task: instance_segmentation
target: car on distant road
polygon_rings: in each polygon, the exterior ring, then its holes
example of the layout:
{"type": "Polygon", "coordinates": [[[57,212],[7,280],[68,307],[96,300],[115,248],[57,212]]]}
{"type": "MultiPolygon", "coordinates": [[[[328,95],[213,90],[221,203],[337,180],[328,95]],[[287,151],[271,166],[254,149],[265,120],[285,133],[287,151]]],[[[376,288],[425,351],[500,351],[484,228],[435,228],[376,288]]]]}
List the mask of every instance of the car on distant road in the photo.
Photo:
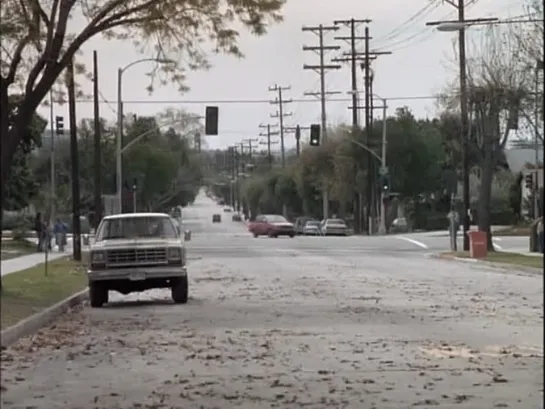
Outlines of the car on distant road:
{"type": "Polygon", "coordinates": [[[404,233],[408,232],[409,228],[408,222],[407,221],[405,217],[402,217],[394,219],[390,227],[390,233],[404,233]]]}
{"type": "Polygon", "coordinates": [[[294,227],[295,229],[296,234],[304,234],[304,227],[308,221],[315,221],[315,219],[311,217],[306,216],[302,216],[295,219],[294,227]]]}
{"type": "Polygon", "coordinates": [[[322,222],[320,228],[321,234],[325,236],[330,236],[334,235],[339,236],[347,236],[348,230],[345,222],[341,219],[327,219],[322,222]]]}
{"type": "Polygon", "coordinates": [[[242,220],[242,218],[240,214],[238,213],[234,213],[232,216],[232,221],[237,222],[243,221],[242,220]]]}
{"type": "Polygon", "coordinates": [[[258,215],[253,222],[250,223],[248,229],[256,238],[262,235],[275,238],[282,235],[285,235],[293,238],[295,235],[294,225],[287,220],[283,215],[258,215]]]}
{"type": "Polygon", "coordinates": [[[316,220],[311,220],[307,221],[303,228],[303,232],[302,234],[306,236],[310,235],[317,236],[321,234],[320,227],[320,222],[316,220]]]}
{"type": "Polygon", "coordinates": [[[221,222],[221,215],[219,214],[213,214],[212,218],[212,222],[214,223],[218,223],[221,222]]]}
{"type": "Polygon", "coordinates": [[[109,301],[109,291],[116,291],[124,295],[156,288],[170,288],[174,302],[185,304],[188,300],[188,275],[186,267],[186,249],[181,238],[181,229],[175,225],[169,214],[157,213],[131,213],[113,215],[104,217],[96,231],[95,237],[90,249],[89,264],[87,274],[91,307],[101,307],[109,301]]]}
{"type": "Polygon", "coordinates": [[[231,207],[225,207],[223,210],[223,212],[232,212],[232,211],[231,207]]]}

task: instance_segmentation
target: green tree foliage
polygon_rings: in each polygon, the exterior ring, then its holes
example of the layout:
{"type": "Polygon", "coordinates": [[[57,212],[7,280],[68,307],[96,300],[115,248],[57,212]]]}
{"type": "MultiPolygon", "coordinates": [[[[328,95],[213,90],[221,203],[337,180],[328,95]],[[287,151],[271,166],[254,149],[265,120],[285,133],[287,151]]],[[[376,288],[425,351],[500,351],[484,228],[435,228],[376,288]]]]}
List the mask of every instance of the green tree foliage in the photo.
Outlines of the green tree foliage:
{"type": "MultiPolygon", "coordinates": [[[[158,61],[151,75],[150,91],[154,80],[164,83],[175,80],[185,90],[185,76],[188,70],[204,69],[210,66],[207,56],[211,53],[226,53],[239,57],[243,55],[238,46],[239,31],[244,28],[256,35],[263,35],[270,25],[281,20],[281,10],[284,0],[206,0],[197,2],[185,0],[90,0],[83,3],[72,0],[37,0],[31,1],[3,0],[0,27],[2,46],[2,58],[0,62],[0,106],[8,107],[8,95],[17,94],[24,95],[17,102],[16,110],[0,109],[1,167],[2,186],[9,179],[12,169],[12,161],[23,137],[27,125],[50,90],[55,91],[56,99],[64,99],[64,86],[56,87],[61,81],[62,73],[71,61],[75,60],[82,47],[92,38],[100,35],[109,39],[131,41],[134,46],[145,55],[158,61]],[[78,24],[68,24],[78,19],[78,24]]],[[[86,74],[85,66],[75,61],[75,74],[86,74]]]]}
{"type": "MultiPolygon", "coordinates": [[[[137,196],[138,210],[165,210],[175,205],[186,205],[194,200],[202,180],[202,164],[198,155],[190,146],[181,129],[177,131],[170,127],[163,131],[154,117],[142,117],[132,121],[128,121],[125,127],[124,146],[128,146],[123,155],[123,175],[125,191],[132,191],[134,178],[137,182],[137,196]]],[[[78,127],[78,156],[80,172],[79,176],[82,210],[83,214],[92,212],[94,204],[94,140],[91,120],[82,120],[78,127]]],[[[69,214],[71,210],[71,165],[69,140],[57,138],[55,153],[57,209],[60,213],[69,214]]],[[[116,194],[115,165],[115,157],[116,145],[114,127],[101,120],[101,155],[102,163],[101,170],[102,190],[103,194],[116,194]]],[[[43,147],[34,157],[31,165],[34,176],[39,185],[44,186],[41,207],[46,205],[49,182],[50,154],[47,147],[43,147]]],[[[125,208],[132,211],[132,195],[125,194],[128,198],[125,208]]],[[[192,127],[196,125],[190,121],[192,127]]]]}
{"type": "MultiPolygon", "coordinates": [[[[282,213],[283,204],[287,206],[289,216],[307,215],[319,218],[322,212],[322,189],[327,188],[329,192],[331,212],[349,218],[353,210],[353,202],[355,193],[363,193],[364,201],[369,200],[366,196],[367,171],[365,150],[351,142],[353,137],[350,127],[342,126],[329,130],[329,140],[318,147],[304,146],[299,158],[290,158],[290,165],[283,169],[277,165],[271,171],[260,158],[253,158],[254,163],[259,164],[254,172],[241,182],[243,186],[241,192],[242,200],[246,202],[253,216],[259,213],[282,213]]],[[[408,108],[399,108],[394,116],[387,118],[388,141],[387,150],[387,160],[391,178],[391,192],[399,194],[403,201],[415,201],[440,195],[444,189],[443,176],[444,166],[448,161],[443,142],[442,128],[450,126],[438,120],[416,120],[408,108]]],[[[381,151],[382,121],[376,121],[370,134],[369,146],[380,157],[381,151]]],[[[226,175],[230,175],[229,162],[217,170],[226,175]]],[[[359,133],[356,137],[356,141],[363,142],[363,134],[359,133]]],[[[223,196],[221,190],[217,189],[213,192],[219,196],[223,196]]],[[[379,167],[378,161],[374,157],[375,165],[379,167]]]]}

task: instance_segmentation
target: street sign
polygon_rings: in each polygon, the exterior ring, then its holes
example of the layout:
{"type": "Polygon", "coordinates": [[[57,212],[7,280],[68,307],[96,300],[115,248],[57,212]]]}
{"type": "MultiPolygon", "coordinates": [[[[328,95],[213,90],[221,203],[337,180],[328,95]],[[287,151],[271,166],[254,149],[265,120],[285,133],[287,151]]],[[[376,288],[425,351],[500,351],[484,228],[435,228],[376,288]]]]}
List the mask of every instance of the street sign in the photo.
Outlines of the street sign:
{"type": "Polygon", "coordinates": [[[381,166],[379,170],[379,172],[380,176],[384,176],[388,174],[388,167],[386,166],[381,166]]]}

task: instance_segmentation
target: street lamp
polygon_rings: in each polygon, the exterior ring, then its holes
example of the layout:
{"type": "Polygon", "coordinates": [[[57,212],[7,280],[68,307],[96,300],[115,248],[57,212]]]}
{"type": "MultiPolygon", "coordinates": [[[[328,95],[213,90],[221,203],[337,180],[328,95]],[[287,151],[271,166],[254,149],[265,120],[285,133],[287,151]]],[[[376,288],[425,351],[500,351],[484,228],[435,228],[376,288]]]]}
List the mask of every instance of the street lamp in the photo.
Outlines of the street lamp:
{"type": "Polygon", "coordinates": [[[164,64],[167,63],[175,63],[171,60],[152,58],[144,58],[132,62],[123,67],[118,68],[117,101],[117,125],[116,158],[116,191],[118,206],[118,213],[122,213],[122,127],[123,123],[122,100],[122,76],[124,72],[133,66],[142,63],[151,61],[164,64]]]}
{"type": "MultiPolygon", "coordinates": [[[[468,234],[470,227],[470,219],[469,221],[470,209],[469,174],[469,162],[468,141],[469,125],[468,108],[467,85],[466,54],[466,46],[465,29],[467,25],[477,21],[482,21],[486,19],[472,20],[466,20],[464,14],[463,0],[461,0],[458,9],[458,21],[432,22],[427,23],[428,26],[435,26],[440,31],[457,31],[459,36],[459,66],[461,130],[460,141],[462,162],[463,200],[464,213],[463,224],[463,247],[464,251],[469,251],[469,238],[468,234]]],[[[498,19],[488,19],[494,21],[498,19]]]]}
{"type": "Polygon", "coordinates": [[[464,251],[469,251],[469,236],[468,238],[469,224],[470,198],[469,193],[469,156],[467,143],[469,128],[467,90],[466,54],[465,29],[474,26],[525,23],[542,22],[542,20],[527,19],[519,20],[501,20],[494,18],[465,19],[463,1],[461,0],[458,6],[458,20],[454,21],[437,21],[425,23],[428,26],[435,26],[438,32],[459,32],[459,61],[460,83],[461,128],[461,150],[463,162],[462,166],[463,182],[463,203],[464,207],[463,244],[464,251]]]}

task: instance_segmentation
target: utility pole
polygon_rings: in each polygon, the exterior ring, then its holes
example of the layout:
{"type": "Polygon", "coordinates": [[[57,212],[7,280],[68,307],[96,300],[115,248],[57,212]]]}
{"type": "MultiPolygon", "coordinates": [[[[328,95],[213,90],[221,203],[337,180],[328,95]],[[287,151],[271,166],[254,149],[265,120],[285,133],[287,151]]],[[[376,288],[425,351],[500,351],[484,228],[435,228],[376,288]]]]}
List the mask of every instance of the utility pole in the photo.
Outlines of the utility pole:
{"type": "Polygon", "coordinates": [[[270,114],[271,118],[278,118],[279,122],[281,150],[282,167],[285,168],[285,155],[284,132],[284,118],[292,115],[291,111],[287,113],[284,110],[284,104],[291,103],[293,100],[284,100],[283,97],[282,91],[290,90],[292,87],[282,87],[276,84],[274,87],[269,87],[269,92],[276,92],[277,96],[274,101],[270,101],[270,104],[274,105],[278,105],[278,111],[274,114],[270,114]]]}
{"type": "Polygon", "coordinates": [[[229,205],[234,208],[235,206],[234,188],[236,168],[235,156],[234,147],[228,147],[227,156],[228,157],[227,161],[229,169],[231,175],[229,183],[229,193],[230,191],[229,200],[229,205]]]}
{"type": "MultiPolygon", "coordinates": [[[[469,164],[468,139],[469,128],[468,107],[466,57],[466,45],[465,28],[462,27],[459,31],[459,60],[460,94],[461,124],[461,140],[462,162],[463,203],[464,210],[463,227],[463,251],[469,251],[469,237],[468,233],[470,228],[470,215],[469,164]]],[[[465,20],[465,0],[458,0],[458,20],[462,22],[465,20]]]]}
{"type": "Polygon", "coordinates": [[[300,155],[300,146],[301,130],[310,130],[310,127],[302,127],[298,125],[294,127],[287,127],[285,128],[285,132],[292,132],[295,134],[296,144],[296,154],[298,158],[300,155]]]}
{"type": "Polygon", "coordinates": [[[75,86],[74,77],[74,69],[73,60],[71,60],[67,68],[67,86],[69,114],[70,134],[71,171],[72,187],[72,203],[73,221],[72,225],[73,243],[73,257],[75,261],[81,261],[80,210],[80,198],[79,173],[77,135],[75,86]]]}
{"type": "Polygon", "coordinates": [[[248,145],[249,153],[248,158],[249,156],[249,162],[252,163],[253,144],[258,142],[258,139],[256,138],[246,138],[248,139],[244,139],[242,142],[247,144],[248,145]]]}
{"type": "MultiPolygon", "coordinates": [[[[359,131],[358,110],[358,82],[357,61],[363,61],[365,73],[365,124],[364,145],[369,146],[369,140],[371,121],[371,94],[369,85],[370,71],[370,63],[380,55],[384,55],[391,54],[391,52],[378,52],[370,50],[369,41],[371,39],[368,26],[365,27],[365,35],[362,37],[357,35],[356,29],[358,24],[368,24],[372,21],[368,19],[362,20],[351,19],[335,21],[334,24],[348,26],[350,29],[350,36],[338,37],[334,39],[348,41],[351,49],[347,52],[343,53],[343,57],[339,58],[333,59],[334,62],[351,62],[352,123],[353,127],[353,138],[355,138],[359,131]],[[364,52],[358,52],[357,47],[357,41],[364,40],[365,44],[364,52]]],[[[359,233],[363,224],[368,234],[372,234],[372,227],[369,221],[371,213],[373,198],[373,194],[374,176],[372,171],[374,166],[373,161],[373,157],[368,150],[366,153],[367,173],[368,177],[367,186],[366,214],[367,218],[362,220],[361,207],[361,197],[358,193],[355,207],[355,231],[359,233]]],[[[358,171],[358,166],[356,165],[354,171],[357,176],[358,171]]]]}
{"type": "Polygon", "coordinates": [[[258,126],[261,128],[265,128],[267,129],[266,133],[261,133],[258,135],[262,136],[266,136],[267,140],[266,142],[261,142],[259,143],[263,145],[266,144],[267,146],[267,155],[268,159],[269,169],[272,169],[273,162],[272,157],[271,150],[271,146],[272,144],[276,144],[280,143],[278,141],[272,142],[271,141],[271,136],[274,135],[278,135],[279,133],[278,131],[272,132],[271,129],[271,125],[269,124],[265,125],[261,124],[258,126]]]}
{"type": "MultiPolygon", "coordinates": [[[[465,0],[447,0],[447,3],[456,8],[458,12],[458,18],[456,22],[460,24],[458,31],[459,41],[458,53],[459,67],[459,86],[461,123],[460,136],[460,149],[462,158],[463,210],[464,208],[463,227],[463,251],[469,251],[469,238],[468,233],[470,226],[470,221],[469,217],[470,207],[469,174],[469,163],[468,140],[469,128],[467,87],[466,46],[465,30],[464,23],[477,23],[497,20],[496,18],[488,19],[489,18],[465,20],[465,0]]],[[[453,21],[436,21],[425,23],[429,26],[437,26],[443,23],[453,23],[453,21]]]]}
{"type": "MultiPolygon", "coordinates": [[[[382,132],[381,169],[381,176],[384,178],[388,178],[387,159],[387,99],[382,99],[383,108],[382,117],[382,132]]],[[[380,215],[380,219],[379,234],[386,234],[386,219],[385,194],[385,190],[384,186],[381,186],[380,205],[381,210],[380,215]]]]}
{"type": "MultiPolygon", "coordinates": [[[[299,125],[297,125],[295,133],[296,143],[296,155],[298,159],[300,156],[300,146],[301,130],[299,125]]],[[[326,214],[326,219],[327,217],[327,212],[326,214]]]]}
{"type": "Polygon", "coordinates": [[[244,155],[244,144],[240,142],[240,155],[238,152],[236,146],[234,151],[235,153],[236,184],[236,208],[237,212],[240,212],[241,206],[241,202],[242,200],[240,190],[240,179],[244,170],[245,166],[244,155]]]}
{"type": "MultiPolygon", "coordinates": [[[[316,71],[320,77],[320,92],[306,92],[305,95],[319,96],[321,104],[321,126],[322,140],[327,141],[327,127],[326,104],[326,99],[327,95],[339,94],[339,92],[326,91],[325,78],[327,70],[336,70],[342,67],[337,64],[325,64],[325,55],[327,51],[339,50],[340,46],[333,45],[327,46],[324,43],[324,33],[338,30],[339,26],[324,26],[321,24],[316,27],[303,27],[301,31],[306,32],[310,31],[318,35],[319,42],[319,46],[307,46],[303,45],[303,51],[313,51],[318,53],[319,57],[319,65],[303,65],[304,70],[310,69],[316,71]]],[[[322,191],[323,199],[323,220],[327,219],[329,215],[329,200],[327,187],[322,191]]],[[[300,148],[299,141],[296,134],[298,157],[300,148]]]]}
{"type": "Polygon", "coordinates": [[[101,179],[101,129],[99,105],[98,67],[98,60],[96,49],[93,53],[93,91],[94,113],[94,206],[95,210],[94,225],[95,232],[102,218],[102,202],[101,179]]]}
{"type": "MultiPolygon", "coordinates": [[[[371,22],[371,19],[359,20],[351,19],[349,20],[342,20],[334,21],[335,26],[343,25],[350,27],[350,36],[339,37],[335,37],[336,40],[344,40],[349,42],[350,47],[349,58],[346,57],[333,59],[332,62],[343,62],[347,61],[351,62],[351,82],[352,108],[352,138],[355,138],[359,131],[358,116],[358,98],[356,62],[358,59],[357,55],[356,42],[365,38],[356,35],[356,26],[359,24],[367,24],[371,22]]],[[[359,193],[355,196],[354,213],[354,227],[355,233],[361,233],[362,224],[361,215],[361,196],[359,193]]],[[[359,167],[356,163],[354,166],[354,172],[356,178],[357,176],[359,167]]],[[[342,55],[346,56],[347,52],[342,55]]]]}

